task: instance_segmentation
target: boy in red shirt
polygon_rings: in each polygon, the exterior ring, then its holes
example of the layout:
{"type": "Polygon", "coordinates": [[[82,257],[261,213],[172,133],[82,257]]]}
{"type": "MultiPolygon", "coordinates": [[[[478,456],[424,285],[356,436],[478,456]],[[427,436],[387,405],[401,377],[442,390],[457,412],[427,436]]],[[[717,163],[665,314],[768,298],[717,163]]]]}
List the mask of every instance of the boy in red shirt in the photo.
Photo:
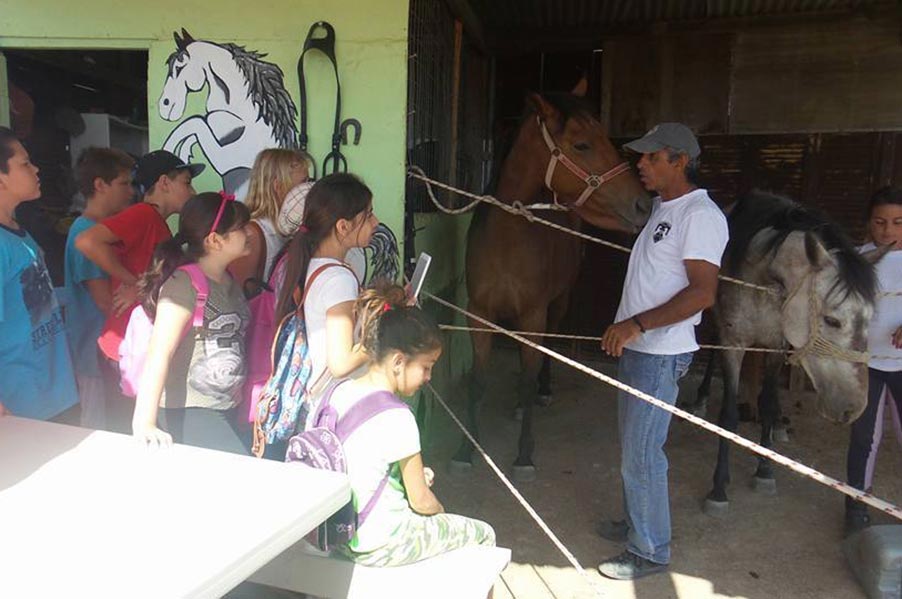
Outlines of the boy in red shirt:
{"type": "MultiPolygon", "coordinates": [[[[109,374],[118,388],[118,353],[132,309],[137,304],[137,290],[135,286],[139,277],[150,265],[154,250],[158,244],[171,238],[171,232],[165,220],[172,214],[178,214],[189,198],[195,194],[191,181],[205,168],[204,164],[186,164],[173,154],[163,150],[157,150],[142,157],[136,164],[134,179],[143,193],[143,201],[115,215],[105,219],[80,234],[75,241],[76,248],[89,259],[110,275],[113,294],[113,309],[103,327],[98,344],[103,355],[107,358],[109,374]]],[[[118,398],[108,411],[108,416],[121,413],[125,421],[112,423],[114,428],[128,432],[132,406],[118,398]]]]}

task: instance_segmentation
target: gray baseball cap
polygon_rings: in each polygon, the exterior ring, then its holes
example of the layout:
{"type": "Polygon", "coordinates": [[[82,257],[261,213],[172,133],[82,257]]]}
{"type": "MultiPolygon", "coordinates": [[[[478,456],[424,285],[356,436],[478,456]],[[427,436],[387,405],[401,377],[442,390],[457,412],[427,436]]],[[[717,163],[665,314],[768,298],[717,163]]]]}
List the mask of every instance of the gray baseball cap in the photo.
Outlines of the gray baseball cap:
{"type": "Polygon", "coordinates": [[[674,122],[665,122],[657,125],[650,130],[642,137],[624,145],[625,148],[641,153],[652,153],[665,148],[670,148],[687,154],[693,159],[699,156],[701,152],[697,139],[691,130],[683,124],[674,122]]]}

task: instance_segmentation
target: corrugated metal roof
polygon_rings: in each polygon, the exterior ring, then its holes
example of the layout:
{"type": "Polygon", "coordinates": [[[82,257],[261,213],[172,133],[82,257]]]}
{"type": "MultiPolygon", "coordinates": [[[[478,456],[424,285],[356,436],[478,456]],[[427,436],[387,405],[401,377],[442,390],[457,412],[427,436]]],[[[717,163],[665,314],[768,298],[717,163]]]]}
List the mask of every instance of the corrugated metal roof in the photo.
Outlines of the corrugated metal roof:
{"type": "Polygon", "coordinates": [[[490,35],[501,36],[512,30],[538,31],[551,29],[563,31],[567,28],[589,28],[610,29],[622,26],[649,24],[660,22],[686,22],[713,19],[833,13],[839,13],[894,6],[896,2],[883,0],[469,0],[470,5],[490,35]]]}

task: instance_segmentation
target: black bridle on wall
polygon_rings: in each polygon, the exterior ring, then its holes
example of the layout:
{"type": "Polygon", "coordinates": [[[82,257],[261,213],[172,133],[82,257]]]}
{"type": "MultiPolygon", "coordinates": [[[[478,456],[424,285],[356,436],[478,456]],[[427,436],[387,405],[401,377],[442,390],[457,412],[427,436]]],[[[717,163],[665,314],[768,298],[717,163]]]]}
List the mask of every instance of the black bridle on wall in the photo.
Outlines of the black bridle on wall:
{"type": "MultiPolygon", "coordinates": [[[[299,141],[300,149],[306,153],[309,140],[307,129],[307,97],[304,70],[304,59],[308,51],[317,50],[323,53],[331,62],[335,76],[336,86],[336,98],[333,130],[331,144],[331,151],[324,157],[322,165],[322,173],[327,175],[331,164],[331,173],[347,172],[348,168],[347,158],[341,153],[341,144],[348,145],[348,130],[354,128],[353,145],[359,145],[363,125],[355,118],[341,119],[341,90],[335,51],[335,30],[329,22],[320,21],[313,24],[308,32],[297,66],[300,94],[300,122],[299,141]],[[313,37],[320,28],[326,33],[323,37],[313,37]]],[[[314,178],[316,178],[316,164],[314,160],[314,178]]]]}

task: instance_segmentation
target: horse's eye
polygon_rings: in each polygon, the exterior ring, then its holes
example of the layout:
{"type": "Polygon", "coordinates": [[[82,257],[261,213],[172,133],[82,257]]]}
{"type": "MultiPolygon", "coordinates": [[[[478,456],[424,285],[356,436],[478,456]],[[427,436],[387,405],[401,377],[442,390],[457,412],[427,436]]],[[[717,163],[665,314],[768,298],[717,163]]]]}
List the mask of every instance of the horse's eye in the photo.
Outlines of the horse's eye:
{"type": "Polygon", "coordinates": [[[837,319],[833,317],[829,316],[824,316],[823,321],[829,326],[833,328],[837,328],[837,329],[841,328],[841,322],[837,319]]]}
{"type": "Polygon", "coordinates": [[[580,142],[582,143],[578,143],[573,146],[575,150],[582,152],[589,150],[590,148],[589,144],[580,142]]]}
{"type": "Polygon", "coordinates": [[[174,72],[175,78],[179,77],[180,72],[183,70],[185,65],[175,65],[174,72]]]}

